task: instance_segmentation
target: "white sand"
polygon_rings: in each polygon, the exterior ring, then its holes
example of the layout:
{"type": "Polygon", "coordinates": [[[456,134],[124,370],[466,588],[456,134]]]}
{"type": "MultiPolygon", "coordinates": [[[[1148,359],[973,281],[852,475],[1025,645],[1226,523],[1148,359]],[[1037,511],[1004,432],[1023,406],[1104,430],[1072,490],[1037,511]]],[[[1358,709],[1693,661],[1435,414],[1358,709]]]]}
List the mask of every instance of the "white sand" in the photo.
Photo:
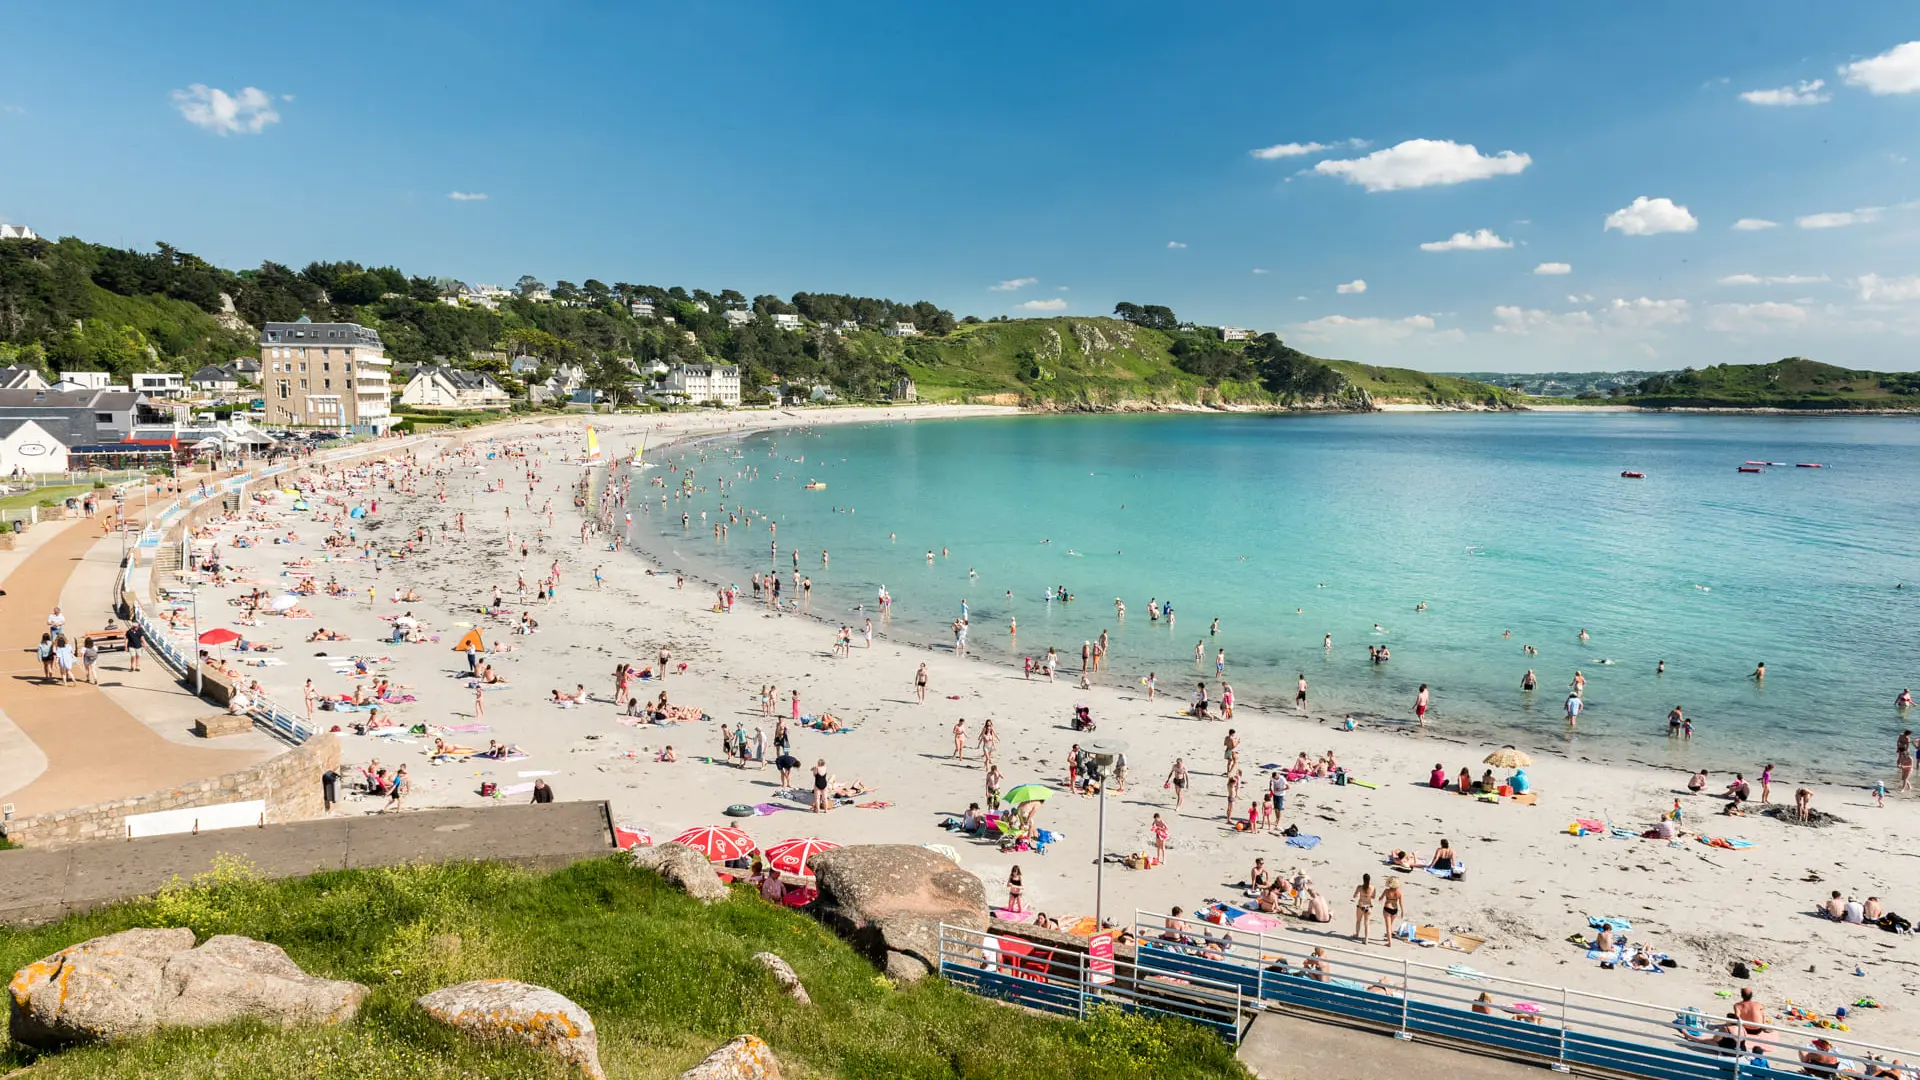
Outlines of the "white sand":
{"type": "MultiPolygon", "coordinates": [[[[409,765],[420,804],[477,805],[481,780],[527,785],[521,773],[547,769],[559,799],[609,799],[617,817],[666,840],[687,825],[724,822],[724,806],[773,800],[775,772],[724,767],[715,723],[633,728],[615,723],[611,674],[619,660],[649,663],[662,643],[690,667],[664,682],[672,701],[765,729],[770,761],[773,722],[759,717],[760,686],[801,690],[803,713],[831,710],[855,731],[831,736],[794,727],[794,752],[808,768],[823,756],[838,779],[865,779],[891,808],[777,813],[741,823],[762,843],[811,834],[841,841],[953,844],[999,902],[1010,865],[1022,865],[1030,905],[1055,915],[1092,913],[1096,801],[1061,794],[1046,805],[1040,823],[1066,835],[1047,855],[1009,855],[936,826],[984,796],[977,748],[963,764],[949,761],[953,720],[995,718],[1006,786],[1034,780],[1062,787],[1072,704],[1090,702],[1102,737],[1130,743],[1130,789],[1107,802],[1109,850],[1148,850],[1151,813],[1165,813],[1174,831],[1165,867],[1143,872],[1108,866],[1104,904],[1108,917],[1231,898],[1256,854],[1278,869],[1304,868],[1334,902],[1336,946],[1353,927],[1349,896],[1363,872],[1384,879],[1383,854],[1399,846],[1427,853],[1449,836],[1470,870],[1459,884],[1417,873],[1403,879],[1411,919],[1472,929],[1491,941],[1469,958],[1430,949],[1416,954],[1425,963],[1469,962],[1483,971],[1720,1015],[1734,957],[1772,962],[1751,984],[1771,1008],[1788,999],[1825,1011],[1871,994],[1888,1008],[1854,1013],[1853,1037],[1894,1045],[1920,1043],[1914,938],[1812,918],[1813,905],[1833,888],[1920,917],[1920,861],[1897,840],[1917,826],[1914,797],[1893,797],[1879,810],[1862,789],[1820,788],[1814,804],[1849,823],[1823,829],[1717,816],[1718,800],[1684,797],[1688,827],[1753,840],[1754,849],[1727,852],[1696,843],[1570,837],[1567,824],[1588,816],[1643,830],[1673,801],[1684,775],[1544,756],[1530,771],[1539,805],[1485,804],[1423,786],[1435,761],[1479,775],[1488,746],[1449,742],[1443,714],[1427,732],[1388,728],[1342,733],[1327,719],[1243,708],[1232,725],[1183,718],[1187,678],[1163,672],[1161,700],[1147,703],[1128,657],[1116,654],[1090,694],[1065,675],[1053,686],[1005,668],[878,639],[845,660],[831,656],[833,628],[803,617],[771,615],[745,592],[731,616],[712,612],[713,586],[648,574],[635,556],[577,542],[581,515],[570,505],[584,425],[579,419],[517,428],[544,459],[534,508],[553,498],[556,534],[524,561],[506,546],[505,507],[529,530],[518,461],[455,469],[442,504],[428,478],[415,499],[380,490],[377,535],[392,549],[420,523],[437,528],[464,510],[467,534],[378,575],[379,603],[365,602],[372,569],[356,560],[315,567],[357,590],[358,598],[308,600],[318,619],[246,629],[289,645],[258,677],[281,700],[297,704],[305,677],[331,693],[353,689],[314,653],[392,655],[379,667],[422,698],[392,711],[404,723],[469,723],[473,697],[452,644],[474,622],[516,650],[493,658],[513,683],[486,696],[488,733],[450,737],[469,746],[509,740],[530,752],[526,761],[429,765],[427,742],[345,738],[347,760],[409,765]],[[1285,819],[1325,839],[1311,852],[1223,829],[1222,741],[1229,726],[1240,731],[1250,793],[1265,782],[1256,765],[1333,749],[1355,776],[1379,783],[1377,791],[1310,780],[1293,785],[1285,819]],[[1681,966],[1661,976],[1602,970],[1566,938],[1586,929],[1585,914],[1631,917],[1631,940],[1671,954],[1681,966]],[[497,583],[515,616],[515,572],[535,582],[556,557],[566,577],[557,602],[534,610],[542,632],[518,637],[475,614],[497,583]],[[409,608],[441,635],[436,645],[373,645],[378,616],[409,608]],[[1175,754],[1186,756],[1194,783],[1183,814],[1161,783],[1175,754]],[[584,683],[594,700],[573,710],[546,703],[550,690],[584,683]],[[350,631],[354,644],[303,644],[316,625],[350,631]],[[928,703],[914,705],[911,678],[922,661],[932,672],[928,703]],[[391,605],[390,589],[417,586],[421,602],[391,605]],[[505,477],[506,493],[475,495],[482,482],[505,477]],[[653,760],[667,743],[681,751],[678,764],[653,760]],[[603,567],[605,590],[592,591],[593,567],[603,567]]],[[[598,418],[608,457],[622,456],[647,428],[650,451],[673,438],[738,428],[1005,411],[916,408],[598,418]]],[[[317,554],[324,529],[282,503],[268,512],[297,521],[302,543],[232,552],[228,558],[274,586],[284,559],[317,554]]],[[[1775,782],[1774,800],[1792,803],[1794,777],[1775,782]]],[[[466,438],[506,441],[511,429],[487,428],[466,438]]],[[[1078,648],[1059,642],[1075,672],[1078,648]]],[[[650,699],[662,684],[635,684],[650,699]]]]}

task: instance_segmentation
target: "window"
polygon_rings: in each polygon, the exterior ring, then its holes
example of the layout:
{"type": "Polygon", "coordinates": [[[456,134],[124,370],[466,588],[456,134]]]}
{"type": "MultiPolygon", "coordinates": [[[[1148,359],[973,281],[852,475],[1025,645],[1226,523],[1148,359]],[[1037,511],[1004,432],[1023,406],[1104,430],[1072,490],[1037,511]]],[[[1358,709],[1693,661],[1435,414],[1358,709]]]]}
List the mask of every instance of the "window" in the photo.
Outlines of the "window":
{"type": "Polygon", "coordinates": [[[307,365],[305,361],[301,361],[300,364],[299,370],[303,373],[307,371],[307,365]]]}
{"type": "Polygon", "coordinates": [[[299,380],[301,390],[304,390],[308,389],[308,380],[304,378],[299,380]]]}
{"type": "Polygon", "coordinates": [[[354,381],[350,378],[346,380],[346,386],[348,389],[352,389],[354,385],[354,381]]]}
{"type": "Polygon", "coordinates": [[[331,388],[331,378],[323,379],[323,389],[330,390],[331,388]]]}
{"type": "Polygon", "coordinates": [[[330,362],[323,361],[322,367],[323,371],[330,371],[330,362]]]}
{"type": "Polygon", "coordinates": [[[283,381],[278,384],[279,394],[282,401],[289,399],[291,395],[290,393],[291,387],[289,382],[283,381]]]}

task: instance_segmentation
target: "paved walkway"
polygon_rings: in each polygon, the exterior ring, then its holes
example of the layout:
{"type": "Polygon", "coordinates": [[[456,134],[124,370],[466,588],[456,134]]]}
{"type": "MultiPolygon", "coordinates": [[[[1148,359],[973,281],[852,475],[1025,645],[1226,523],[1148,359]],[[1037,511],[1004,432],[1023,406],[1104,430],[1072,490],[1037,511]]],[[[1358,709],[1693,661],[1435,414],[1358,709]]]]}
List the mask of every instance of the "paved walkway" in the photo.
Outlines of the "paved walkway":
{"type": "Polygon", "coordinates": [[[1482,1055],[1427,1042],[1400,1041],[1386,1034],[1320,1022],[1272,1011],[1255,1017],[1238,1052],[1239,1061],[1260,1080],[1293,1080],[1310,1077],[1319,1080],[1376,1080],[1383,1077],[1414,1077],[1443,1075],[1453,1080],[1538,1080],[1555,1075],[1547,1067],[1482,1055]]]}
{"type": "MultiPolygon", "coordinates": [[[[174,743],[130,714],[95,685],[46,685],[34,650],[48,614],[61,600],[62,590],[91,547],[101,539],[97,522],[82,522],[58,532],[35,548],[5,580],[6,598],[0,601],[0,709],[46,759],[44,771],[16,791],[0,790],[0,801],[12,802],[17,818],[137,795],[240,769],[267,756],[263,751],[206,748],[174,743]]],[[[68,608],[67,630],[75,639],[103,625],[110,595],[104,594],[81,609],[68,608]]],[[[113,653],[99,674],[103,681],[117,681],[125,654],[113,653]]]]}

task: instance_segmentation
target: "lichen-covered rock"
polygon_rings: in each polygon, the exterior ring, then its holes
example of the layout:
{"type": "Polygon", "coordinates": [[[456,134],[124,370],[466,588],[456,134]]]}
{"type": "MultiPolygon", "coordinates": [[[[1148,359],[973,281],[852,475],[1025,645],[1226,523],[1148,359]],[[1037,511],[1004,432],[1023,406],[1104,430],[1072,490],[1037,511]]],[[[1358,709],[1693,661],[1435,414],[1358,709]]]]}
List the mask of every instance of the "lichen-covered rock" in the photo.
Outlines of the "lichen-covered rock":
{"type": "Polygon", "coordinates": [[[591,1017],[579,1006],[552,989],[507,979],[489,979],[456,984],[417,998],[413,1004],[427,1015],[478,1040],[523,1044],[553,1055],[574,1066],[592,1080],[605,1080],[597,1055],[597,1033],[591,1017]]]}
{"type": "Polygon", "coordinates": [[[787,995],[802,1005],[811,1005],[811,1000],[804,986],[789,964],[778,955],[770,952],[760,952],[751,957],[755,962],[768,969],[775,981],[787,995]]]}
{"type": "Polygon", "coordinates": [[[730,895],[728,886],[720,880],[711,863],[703,853],[686,845],[667,843],[646,847],[634,848],[629,857],[631,867],[654,872],[688,895],[706,904],[724,900],[730,895]]]}
{"type": "Polygon", "coordinates": [[[777,1059],[767,1043],[755,1036],[748,1034],[739,1036],[711,1053],[697,1065],[683,1073],[681,1080],[783,1080],[777,1059]]]}
{"type": "Polygon", "coordinates": [[[368,991],[359,984],[318,978],[303,972],[279,947],[238,936],[217,936],[196,949],[190,929],[134,929],[81,943],[22,968],[10,981],[10,1031],[15,1042],[41,1049],[141,1035],[161,1028],[210,1026],[252,1017],[287,1026],[304,1023],[330,1023],[352,1018],[368,991]]]}
{"type": "Polygon", "coordinates": [[[815,909],[821,919],[864,951],[896,981],[913,981],[938,967],[939,925],[943,922],[984,932],[989,922],[985,888],[977,877],[941,855],[916,845],[853,845],[817,854],[810,859],[820,893],[815,909]]]}

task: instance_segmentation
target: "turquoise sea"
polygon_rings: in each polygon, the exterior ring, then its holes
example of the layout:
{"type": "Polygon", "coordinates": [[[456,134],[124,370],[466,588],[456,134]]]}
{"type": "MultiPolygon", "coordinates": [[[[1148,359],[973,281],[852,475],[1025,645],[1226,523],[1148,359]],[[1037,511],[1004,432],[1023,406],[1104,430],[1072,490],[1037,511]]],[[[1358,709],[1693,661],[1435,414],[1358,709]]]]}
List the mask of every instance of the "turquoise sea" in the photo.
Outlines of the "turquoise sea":
{"type": "Polygon", "coordinates": [[[1157,673],[1162,692],[1187,697],[1225,647],[1228,676],[1241,703],[1290,706],[1296,674],[1309,678],[1314,709],[1356,713],[1371,723],[1408,723],[1418,684],[1431,684],[1437,731],[1567,750],[1585,757],[1752,770],[1770,760],[1845,779],[1884,773],[1903,722],[1893,703],[1902,686],[1920,685],[1919,424],[1903,419],[1598,413],[1018,417],[829,427],[694,445],[649,456],[673,485],[689,470],[704,492],[660,506],[660,491],[637,484],[633,544],[678,567],[747,588],[753,570],[799,568],[812,579],[811,613],[859,627],[883,584],[896,601],[881,634],[950,648],[949,624],[968,604],[973,655],[1012,662],[1056,646],[1074,671],[1082,642],[1108,629],[1113,641],[1109,681],[1157,673]],[[778,524],[776,563],[764,522],[711,537],[722,503],[766,513],[778,524]],[[1589,681],[1577,736],[1567,736],[1563,703],[1576,669],[1589,681]],[[1691,741],[1667,738],[1666,713],[1678,703],[1697,726],[1691,741]],[[1148,621],[1149,599],[1174,602],[1175,621],[1148,621]],[[1754,475],[1735,471],[1749,459],[1785,463],[1754,475]],[[1389,645],[1390,662],[1370,664],[1368,645],[1389,645]],[[1073,602],[1047,602],[1049,586],[1065,586],[1073,602]],[[1541,688],[1519,690],[1530,666],[1541,688]],[[1748,676],[1764,660],[1764,685],[1748,676]]]}

